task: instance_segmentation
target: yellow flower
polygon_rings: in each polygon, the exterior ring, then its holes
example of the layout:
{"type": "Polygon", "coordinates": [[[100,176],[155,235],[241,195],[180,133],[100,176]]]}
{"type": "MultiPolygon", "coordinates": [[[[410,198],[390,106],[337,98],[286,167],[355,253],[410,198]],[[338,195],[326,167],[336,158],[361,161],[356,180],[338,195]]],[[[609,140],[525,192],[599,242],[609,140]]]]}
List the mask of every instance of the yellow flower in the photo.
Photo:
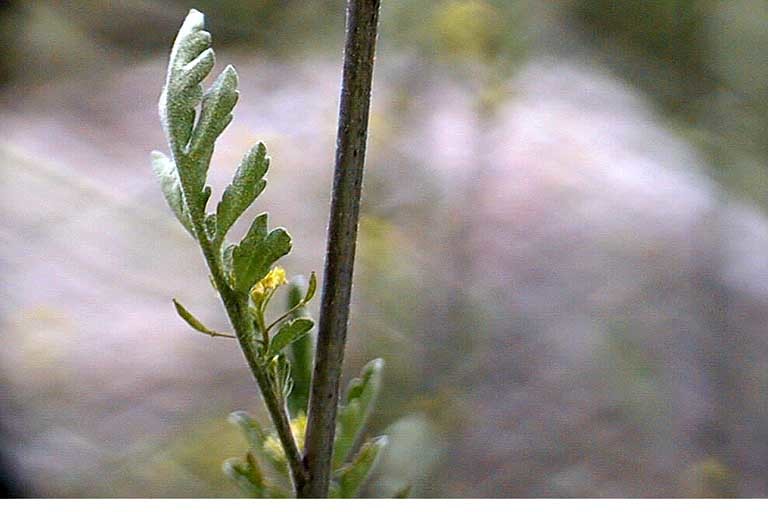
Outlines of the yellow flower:
{"type": "Polygon", "coordinates": [[[285,270],[281,266],[276,266],[263,278],[261,282],[265,288],[276,288],[279,286],[287,283],[286,274],[285,270]]]}
{"type": "Polygon", "coordinates": [[[286,273],[283,267],[276,266],[260,281],[253,286],[250,292],[252,300],[258,304],[271,292],[280,286],[287,283],[286,273]]]}
{"type": "MultiPolygon", "coordinates": [[[[291,420],[291,429],[299,451],[302,452],[304,448],[305,433],[307,424],[307,417],[301,412],[297,417],[291,420]]],[[[265,439],[263,447],[265,451],[272,455],[276,460],[285,460],[285,453],[278,437],[276,434],[271,434],[265,439]]]]}

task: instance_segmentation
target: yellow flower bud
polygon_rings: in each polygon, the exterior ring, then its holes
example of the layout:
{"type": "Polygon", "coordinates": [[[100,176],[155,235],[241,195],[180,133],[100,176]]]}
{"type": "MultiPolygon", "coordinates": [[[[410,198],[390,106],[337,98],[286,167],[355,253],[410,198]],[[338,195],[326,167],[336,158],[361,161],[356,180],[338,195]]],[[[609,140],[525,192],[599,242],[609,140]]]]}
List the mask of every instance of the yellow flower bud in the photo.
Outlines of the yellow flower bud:
{"type": "MultiPolygon", "coordinates": [[[[307,418],[302,412],[295,418],[291,419],[290,423],[292,432],[296,442],[298,450],[302,452],[304,448],[305,435],[307,424],[307,418]]],[[[285,454],[281,442],[276,434],[271,434],[266,437],[263,446],[264,450],[271,454],[276,460],[285,460],[285,454]]]]}
{"type": "Polygon", "coordinates": [[[253,286],[250,292],[250,296],[254,303],[259,304],[274,290],[280,286],[287,283],[286,274],[285,270],[281,266],[276,266],[260,281],[253,286]]]}
{"type": "Polygon", "coordinates": [[[272,269],[262,280],[261,282],[265,288],[270,289],[274,289],[282,285],[287,283],[286,274],[285,270],[281,267],[277,266],[272,269]]]}

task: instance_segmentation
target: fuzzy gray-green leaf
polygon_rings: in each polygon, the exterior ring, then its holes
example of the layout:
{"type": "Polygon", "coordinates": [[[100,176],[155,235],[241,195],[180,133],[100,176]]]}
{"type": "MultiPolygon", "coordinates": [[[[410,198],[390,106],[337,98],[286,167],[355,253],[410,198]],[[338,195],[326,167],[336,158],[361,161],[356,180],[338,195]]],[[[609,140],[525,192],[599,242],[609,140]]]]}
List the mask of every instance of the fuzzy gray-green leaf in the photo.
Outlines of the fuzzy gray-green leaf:
{"type": "Polygon", "coordinates": [[[237,85],[238,81],[237,74],[233,66],[228,65],[217,78],[203,97],[200,116],[191,137],[189,153],[191,158],[197,162],[205,162],[207,167],[213,152],[215,142],[218,137],[232,120],[232,111],[238,99],[237,85]]]}
{"type": "Polygon", "coordinates": [[[224,463],[222,468],[224,473],[245,493],[249,496],[255,498],[260,498],[265,497],[267,491],[263,475],[258,464],[251,455],[244,460],[237,458],[228,459],[224,463]]]}
{"type": "Polygon", "coordinates": [[[298,340],[308,333],[314,327],[314,322],[308,318],[298,318],[298,319],[287,321],[281,325],[277,333],[272,339],[270,343],[270,355],[275,355],[279,353],[286,347],[298,340]]]}
{"type": "Polygon", "coordinates": [[[233,255],[236,244],[230,244],[221,249],[221,256],[222,266],[224,273],[229,285],[233,287],[233,255]]]}
{"type": "Polygon", "coordinates": [[[267,214],[261,214],[253,222],[249,231],[239,245],[234,248],[232,255],[232,264],[234,281],[236,290],[247,293],[254,284],[266,276],[272,266],[277,260],[290,252],[291,248],[291,237],[283,228],[277,228],[267,234],[267,214]]]}
{"type": "Polygon", "coordinates": [[[217,240],[221,241],[234,223],[254,201],[266,186],[266,180],[263,179],[269,167],[269,159],[266,155],[266,146],[260,142],[245,155],[235,174],[232,182],[225,190],[217,208],[217,240]]]}
{"type": "Polygon", "coordinates": [[[268,437],[266,433],[258,422],[246,412],[242,411],[235,411],[229,415],[228,421],[240,427],[242,432],[248,443],[251,451],[257,455],[262,461],[266,461],[278,474],[287,475],[288,468],[284,459],[277,458],[273,450],[265,450],[264,445],[268,437]]]}
{"type": "Polygon", "coordinates": [[[168,157],[161,152],[157,151],[152,151],[151,156],[153,170],[160,181],[163,194],[168,204],[176,217],[188,232],[194,237],[194,232],[189,214],[184,199],[179,178],[178,172],[173,163],[168,157]]]}
{"type": "Polygon", "coordinates": [[[212,70],[215,64],[215,55],[213,49],[209,48],[201,53],[194,59],[180,69],[177,85],[179,88],[186,89],[201,83],[209,74],[212,70]]]}
{"type": "Polygon", "coordinates": [[[382,359],[375,359],[366,364],[362,370],[359,378],[352,379],[347,388],[345,405],[341,406],[338,413],[338,430],[334,444],[333,467],[339,467],[345,463],[351,451],[358,442],[372,412],[381,386],[384,363],[382,359]]]}
{"type": "Polygon", "coordinates": [[[338,485],[338,498],[355,498],[373,471],[380,457],[381,452],[386,446],[388,441],[386,436],[381,436],[370,441],[364,444],[355,458],[352,462],[335,472],[335,479],[338,485]]]}
{"type": "Polygon", "coordinates": [[[246,412],[242,411],[234,411],[228,417],[228,421],[233,424],[239,426],[251,449],[256,450],[261,450],[265,440],[266,436],[262,428],[258,422],[246,412]]]}
{"type": "Polygon", "coordinates": [[[188,14],[175,40],[169,61],[167,78],[159,102],[159,111],[162,124],[168,138],[175,160],[181,159],[192,134],[196,108],[202,96],[202,90],[200,83],[212,69],[214,61],[213,53],[210,49],[211,37],[204,29],[204,15],[193,9],[188,14]]]}

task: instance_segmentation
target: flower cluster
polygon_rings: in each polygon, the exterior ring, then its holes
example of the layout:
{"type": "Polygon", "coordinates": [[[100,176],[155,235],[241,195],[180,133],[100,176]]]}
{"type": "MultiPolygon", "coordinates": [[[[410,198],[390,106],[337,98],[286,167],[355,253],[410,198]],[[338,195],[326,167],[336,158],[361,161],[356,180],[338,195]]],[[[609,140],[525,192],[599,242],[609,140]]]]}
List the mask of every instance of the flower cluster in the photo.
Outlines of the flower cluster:
{"type": "Polygon", "coordinates": [[[286,272],[285,272],[284,268],[275,265],[263,279],[258,282],[251,288],[250,293],[251,298],[255,304],[261,304],[274,293],[274,291],[282,285],[287,284],[286,272]]]}

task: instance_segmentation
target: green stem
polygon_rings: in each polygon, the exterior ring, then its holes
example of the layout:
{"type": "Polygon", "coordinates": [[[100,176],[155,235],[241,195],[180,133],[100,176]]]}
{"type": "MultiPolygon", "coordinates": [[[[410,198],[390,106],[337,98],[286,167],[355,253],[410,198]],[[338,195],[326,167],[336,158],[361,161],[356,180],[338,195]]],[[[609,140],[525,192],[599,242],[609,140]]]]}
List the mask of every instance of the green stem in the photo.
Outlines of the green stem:
{"type": "Polygon", "coordinates": [[[297,311],[307,305],[302,301],[295,306],[290,309],[279,317],[269,325],[266,329],[267,332],[274,328],[277,325],[284,320],[288,318],[292,315],[297,311]]]}
{"type": "Polygon", "coordinates": [[[212,276],[223,302],[229,319],[249,367],[261,391],[263,399],[283,448],[289,465],[293,485],[295,490],[302,488],[306,481],[306,473],[296,441],[293,435],[285,403],[280,400],[273,387],[265,369],[261,364],[256,347],[255,331],[248,312],[247,295],[240,294],[231,288],[224,275],[218,250],[208,238],[203,226],[204,212],[191,212],[195,233],[212,276]]]}
{"type": "Polygon", "coordinates": [[[256,311],[256,318],[257,324],[261,334],[264,351],[264,353],[269,353],[270,338],[269,335],[269,328],[265,326],[264,310],[264,306],[259,306],[256,311]]]}

